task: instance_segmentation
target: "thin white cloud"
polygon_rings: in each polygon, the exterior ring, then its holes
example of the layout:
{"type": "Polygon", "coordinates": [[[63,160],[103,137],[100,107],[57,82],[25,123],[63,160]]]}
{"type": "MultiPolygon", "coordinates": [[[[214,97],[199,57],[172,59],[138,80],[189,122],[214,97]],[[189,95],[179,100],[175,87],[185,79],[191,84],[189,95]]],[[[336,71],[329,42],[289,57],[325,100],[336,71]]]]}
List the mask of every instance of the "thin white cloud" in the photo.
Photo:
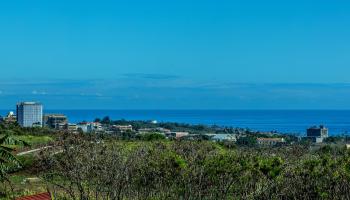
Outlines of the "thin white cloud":
{"type": "Polygon", "coordinates": [[[135,79],[144,79],[159,80],[163,80],[176,79],[180,78],[179,76],[171,74],[153,74],[137,73],[126,73],[128,74],[123,74],[123,76],[128,78],[135,79]]]}
{"type": "Polygon", "coordinates": [[[31,94],[36,95],[47,95],[48,93],[44,91],[40,91],[34,90],[31,92],[31,94]]]}

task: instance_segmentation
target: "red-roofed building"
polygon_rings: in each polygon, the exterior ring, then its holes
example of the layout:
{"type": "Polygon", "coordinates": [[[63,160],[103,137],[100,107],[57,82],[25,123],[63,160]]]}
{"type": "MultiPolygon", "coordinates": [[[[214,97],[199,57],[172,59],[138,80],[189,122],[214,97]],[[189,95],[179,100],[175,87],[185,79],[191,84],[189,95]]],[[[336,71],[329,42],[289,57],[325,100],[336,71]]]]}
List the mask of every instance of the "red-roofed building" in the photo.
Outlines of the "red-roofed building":
{"type": "Polygon", "coordinates": [[[17,200],[52,200],[50,193],[41,193],[41,194],[26,196],[15,199],[17,200]]]}

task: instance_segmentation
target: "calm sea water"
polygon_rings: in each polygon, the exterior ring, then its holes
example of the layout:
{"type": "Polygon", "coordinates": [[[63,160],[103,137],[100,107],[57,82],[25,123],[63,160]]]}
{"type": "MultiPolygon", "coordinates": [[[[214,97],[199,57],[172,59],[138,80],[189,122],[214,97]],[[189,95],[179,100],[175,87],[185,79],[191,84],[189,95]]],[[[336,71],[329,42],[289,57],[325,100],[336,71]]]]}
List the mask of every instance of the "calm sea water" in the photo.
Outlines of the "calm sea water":
{"type": "MultiPolygon", "coordinates": [[[[264,131],[276,131],[286,133],[293,133],[303,135],[308,127],[315,125],[325,124],[329,129],[331,135],[350,133],[350,110],[271,110],[45,110],[45,113],[62,113],[68,116],[70,122],[91,121],[97,117],[102,118],[108,115],[111,119],[142,120],[156,120],[159,122],[179,122],[193,124],[218,125],[223,126],[229,126],[245,128],[249,128],[253,130],[264,131]]],[[[0,112],[1,116],[5,114],[9,111],[3,110],[0,112]]]]}

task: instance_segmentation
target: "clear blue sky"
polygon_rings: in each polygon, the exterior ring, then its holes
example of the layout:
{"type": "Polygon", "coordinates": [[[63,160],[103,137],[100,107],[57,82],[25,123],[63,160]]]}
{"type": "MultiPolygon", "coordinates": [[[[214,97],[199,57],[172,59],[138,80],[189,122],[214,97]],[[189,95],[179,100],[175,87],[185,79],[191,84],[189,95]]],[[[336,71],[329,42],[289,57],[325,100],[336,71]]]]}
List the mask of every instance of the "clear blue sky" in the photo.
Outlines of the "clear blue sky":
{"type": "Polygon", "coordinates": [[[155,108],[166,109],[284,109],[350,109],[350,80],[350,1],[300,0],[269,1],[251,0],[186,0],[166,1],[162,0],[84,1],[77,0],[43,1],[14,0],[0,3],[0,108],[11,108],[19,100],[34,100],[41,101],[49,108],[62,108],[151,109],[155,108]]]}

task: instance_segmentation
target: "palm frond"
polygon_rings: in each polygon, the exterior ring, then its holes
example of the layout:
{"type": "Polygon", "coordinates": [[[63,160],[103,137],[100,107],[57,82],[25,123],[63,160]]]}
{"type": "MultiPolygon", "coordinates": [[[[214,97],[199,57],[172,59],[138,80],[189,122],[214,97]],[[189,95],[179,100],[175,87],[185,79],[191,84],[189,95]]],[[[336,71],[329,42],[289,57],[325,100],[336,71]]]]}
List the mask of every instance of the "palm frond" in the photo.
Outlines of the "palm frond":
{"type": "Polygon", "coordinates": [[[20,165],[20,161],[16,158],[17,157],[10,152],[5,150],[0,150],[0,158],[1,158],[0,162],[4,162],[4,164],[6,164],[11,163],[19,166],[20,165]]]}
{"type": "Polygon", "coordinates": [[[1,182],[6,179],[6,174],[12,170],[17,169],[22,166],[21,165],[20,161],[16,158],[16,156],[12,154],[13,148],[12,148],[6,145],[15,145],[28,146],[30,145],[26,142],[21,140],[19,140],[13,137],[9,134],[6,134],[4,137],[0,138],[0,182],[1,182]]]}
{"type": "Polygon", "coordinates": [[[5,150],[6,151],[11,152],[15,149],[14,148],[3,145],[0,145],[0,151],[5,150]]]}
{"type": "Polygon", "coordinates": [[[15,145],[30,146],[30,144],[22,140],[17,139],[8,134],[4,136],[5,137],[0,138],[0,145],[15,145]]]}

